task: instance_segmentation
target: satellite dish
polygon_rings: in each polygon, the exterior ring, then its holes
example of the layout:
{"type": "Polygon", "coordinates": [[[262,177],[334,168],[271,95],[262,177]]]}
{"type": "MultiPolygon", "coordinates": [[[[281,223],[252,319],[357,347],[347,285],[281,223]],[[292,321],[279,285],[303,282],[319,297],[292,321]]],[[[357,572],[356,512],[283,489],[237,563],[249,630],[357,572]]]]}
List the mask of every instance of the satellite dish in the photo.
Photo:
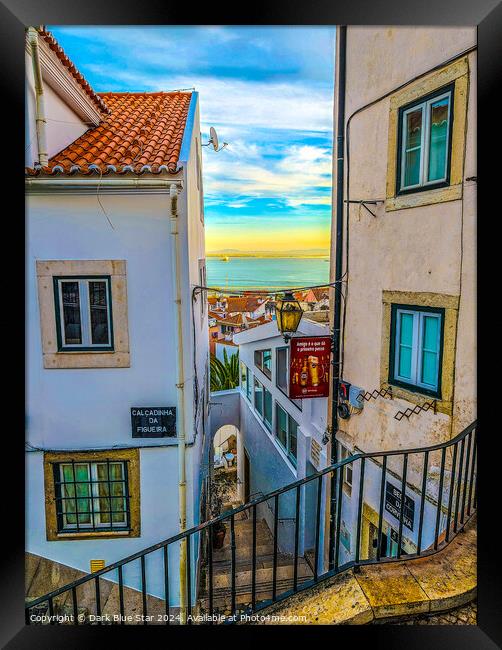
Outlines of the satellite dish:
{"type": "Polygon", "coordinates": [[[216,131],[214,127],[210,127],[210,137],[209,141],[205,144],[200,145],[203,146],[207,146],[212,145],[215,152],[221,151],[223,149],[229,145],[225,141],[222,146],[222,147],[219,148],[219,140],[216,131]]]}
{"type": "Polygon", "coordinates": [[[214,127],[210,127],[210,142],[213,146],[214,150],[217,151],[218,149],[218,142],[219,144],[218,137],[216,131],[214,127]]]}

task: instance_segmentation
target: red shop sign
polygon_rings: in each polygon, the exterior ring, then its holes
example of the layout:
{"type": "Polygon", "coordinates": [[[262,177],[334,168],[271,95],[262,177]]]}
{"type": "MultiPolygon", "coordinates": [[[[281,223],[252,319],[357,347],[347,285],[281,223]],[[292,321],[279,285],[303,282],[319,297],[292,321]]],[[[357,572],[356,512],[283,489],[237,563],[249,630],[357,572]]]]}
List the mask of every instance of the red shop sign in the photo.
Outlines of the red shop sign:
{"type": "Polygon", "coordinates": [[[289,397],[293,399],[302,399],[324,397],[329,397],[330,376],[331,336],[313,336],[311,337],[292,337],[290,345],[289,397]]]}

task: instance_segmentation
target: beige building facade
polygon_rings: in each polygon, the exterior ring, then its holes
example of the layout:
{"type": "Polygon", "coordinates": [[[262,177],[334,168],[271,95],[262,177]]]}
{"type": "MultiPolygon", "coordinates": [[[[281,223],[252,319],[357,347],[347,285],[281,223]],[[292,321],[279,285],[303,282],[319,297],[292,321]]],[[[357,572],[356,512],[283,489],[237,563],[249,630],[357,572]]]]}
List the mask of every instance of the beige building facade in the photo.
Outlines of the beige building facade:
{"type": "MultiPolygon", "coordinates": [[[[475,351],[476,148],[475,135],[476,105],[476,32],[474,28],[351,27],[347,29],[345,139],[346,155],[344,192],[345,204],[343,244],[344,299],[342,303],[342,379],[369,392],[391,388],[393,396],[365,401],[362,410],[339,422],[339,438],[365,451],[426,446],[451,439],[476,418],[475,351]],[[399,308],[401,317],[408,314],[410,322],[429,310],[440,319],[429,334],[439,332],[438,358],[436,385],[432,388],[434,368],[424,383],[407,377],[399,381],[396,369],[396,313],[399,308]],[[446,155],[447,180],[439,183],[429,182],[404,191],[400,185],[403,153],[407,146],[405,118],[415,109],[413,129],[423,131],[422,150],[415,148],[415,159],[425,157],[428,138],[434,126],[446,132],[446,145],[438,157],[446,155]],[[398,420],[395,413],[433,402],[431,409],[398,420]],[[426,113],[440,112],[443,126],[433,123],[427,132],[426,113]],[[446,90],[449,104],[440,106],[446,90]]],[[[434,153],[429,143],[431,162],[434,153]]],[[[420,356],[420,349],[411,352],[420,356]]]]}
{"type": "MultiPolygon", "coordinates": [[[[338,458],[361,452],[419,448],[449,441],[476,419],[476,28],[347,27],[344,136],[343,276],[341,310],[341,380],[375,396],[359,403],[347,400],[347,417],[339,417],[336,439],[340,444],[338,458]]],[[[378,515],[364,495],[363,511],[362,554],[368,558],[378,515]]],[[[409,456],[408,483],[417,487],[422,477],[422,456],[409,456]]],[[[335,277],[337,183],[333,184],[332,281],[335,277]]],[[[393,457],[393,470],[400,476],[402,457],[393,457]]],[[[335,98],[340,86],[340,55],[338,51],[335,98]]],[[[440,456],[431,453],[429,481],[440,456]]],[[[451,461],[450,451],[445,459],[447,469],[451,461]]],[[[335,180],[337,155],[333,156],[335,180]]]]}

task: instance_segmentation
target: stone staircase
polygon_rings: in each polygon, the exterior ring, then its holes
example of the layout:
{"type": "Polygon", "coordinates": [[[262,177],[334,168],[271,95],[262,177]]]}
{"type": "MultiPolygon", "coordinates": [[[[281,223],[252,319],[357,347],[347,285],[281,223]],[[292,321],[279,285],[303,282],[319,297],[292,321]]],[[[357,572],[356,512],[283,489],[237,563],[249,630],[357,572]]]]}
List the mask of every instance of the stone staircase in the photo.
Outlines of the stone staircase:
{"type": "MultiPolygon", "coordinates": [[[[236,571],[235,578],[237,607],[245,607],[252,602],[252,521],[245,511],[235,516],[235,545],[236,571]]],[[[273,555],[274,551],[273,536],[264,519],[256,521],[256,601],[271,599],[273,582],[273,555]]],[[[230,527],[229,524],[222,549],[213,550],[213,607],[225,613],[230,613],[232,575],[230,527]]],[[[278,552],[277,559],[276,588],[277,595],[293,587],[294,569],[294,557],[278,552]]],[[[304,558],[298,557],[298,584],[313,578],[313,572],[304,558]]],[[[203,598],[204,606],[208,602],[206,593],[203,598]]]]}

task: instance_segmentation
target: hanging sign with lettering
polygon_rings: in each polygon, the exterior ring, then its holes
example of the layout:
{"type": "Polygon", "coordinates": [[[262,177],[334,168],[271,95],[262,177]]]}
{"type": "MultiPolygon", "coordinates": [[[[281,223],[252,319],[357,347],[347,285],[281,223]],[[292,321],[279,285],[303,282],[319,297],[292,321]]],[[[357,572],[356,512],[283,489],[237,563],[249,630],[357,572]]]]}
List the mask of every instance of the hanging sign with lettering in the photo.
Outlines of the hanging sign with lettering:
{"type": "Polygon", "coordinates": [[[300,399],[324,397],[329,397],[330,374],[331,336],[312,336],[310,337],[293,337],[291,340],[289,378],[289,397],[293,399],[300,399]]]}
{"type": "Polygon", "coordinates": [[[132,438],[138,438],[176,437],[176,407],[132,407],[131,412],[132,438]]]}
{"type": "MultiPolygon", "coordinates": [[[[385,510],[392,514],[398,521],[400,518],[402,495],[402,491],[387,481],[385,491],[385,510]]],[[[403,523],[408,529],[413,530],[415,510],[415,504],[413,499],[405,495],[405,499],[403,511],[403,523]]]]}

